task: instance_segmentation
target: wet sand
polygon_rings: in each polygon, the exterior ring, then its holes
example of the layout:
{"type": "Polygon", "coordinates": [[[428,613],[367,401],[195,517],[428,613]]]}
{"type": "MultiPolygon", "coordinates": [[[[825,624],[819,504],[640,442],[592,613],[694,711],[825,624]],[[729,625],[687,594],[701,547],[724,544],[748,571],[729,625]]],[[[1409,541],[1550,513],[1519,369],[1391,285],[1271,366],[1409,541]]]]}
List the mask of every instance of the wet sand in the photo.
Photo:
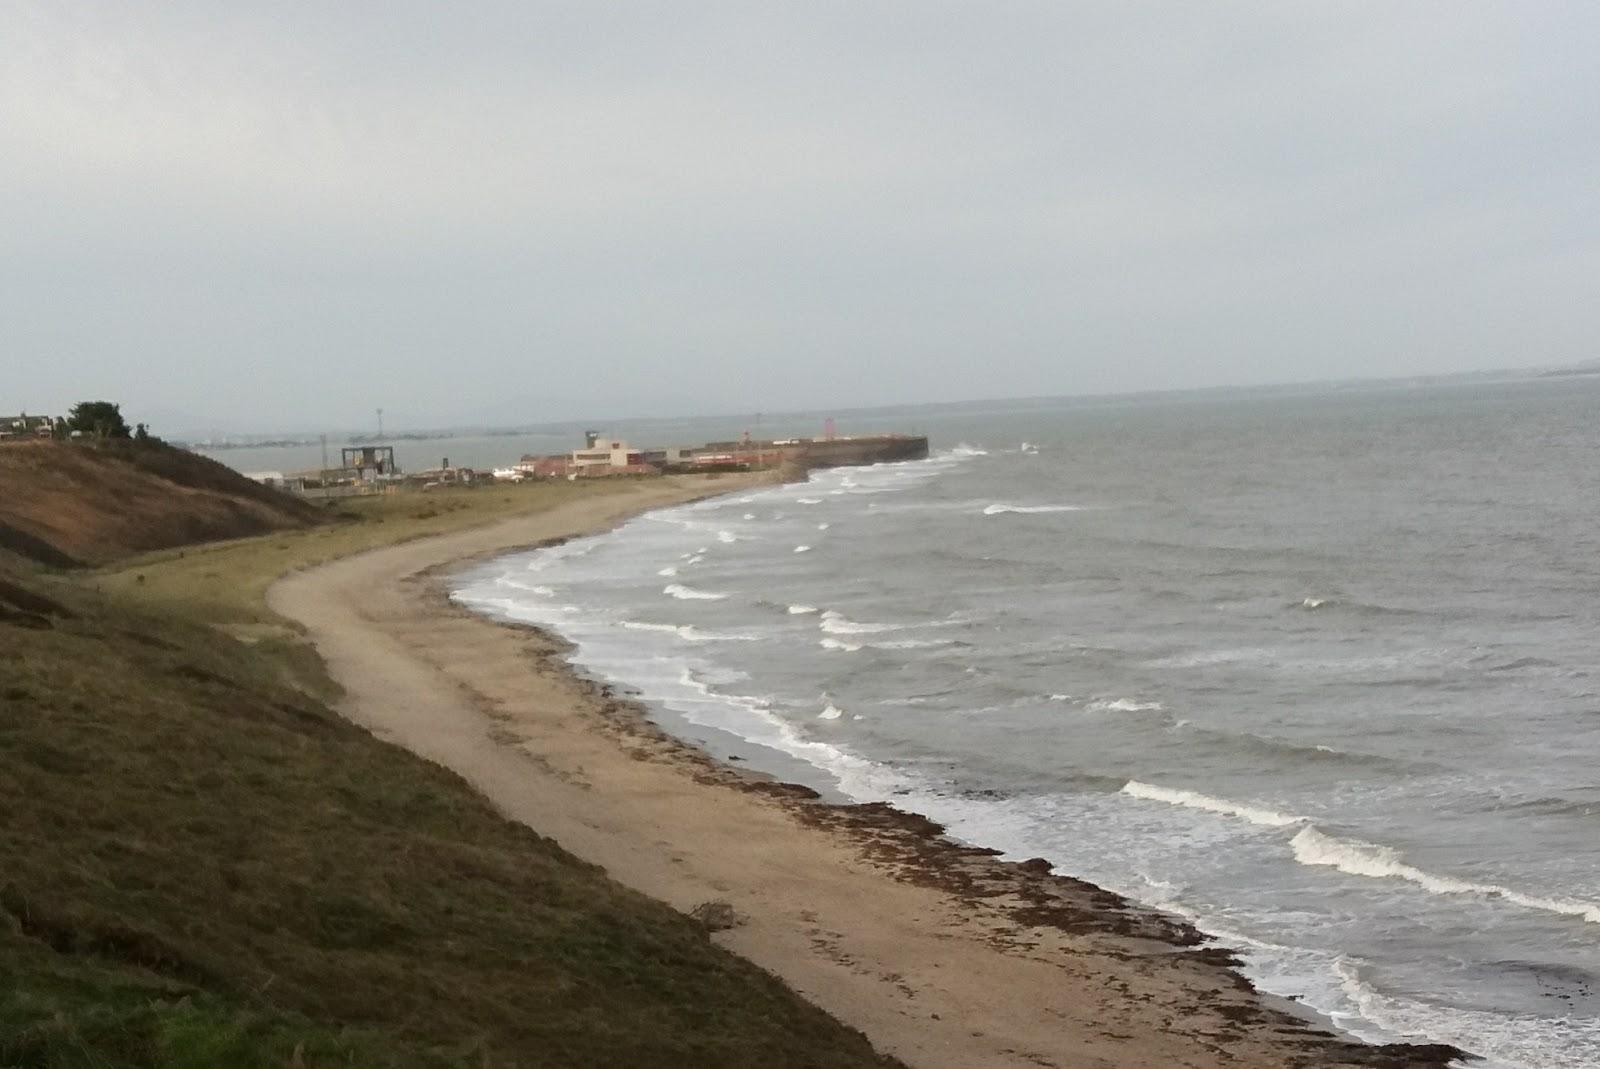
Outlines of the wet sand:
{"type": "Polygon", "coordinates": [[[810,791],[724,765],[656,728],[642,708],[571,670],[563,641],[538,629],[497,624],[449,603],[445,578],[465,561],[606,529],[643,510],[745,488],[756,476],[659,479],[488,526],[377,550],[289,576],[268,593],[273,609],[302,623],[346,693],[340,711],[377,735],[455,770],[500,808],[627,885],[686,911],[706,901],[727,901],[743,920],[714,939],[786,980],[792,987],[912,1066],[942,1069],[997,1067],[1401,1067],[1446,1065],[1453,1051],[1440,1047],[1373,1047],[1341,1040],[1255,991],[1233,968],[1227,950],[1207,945],[1194,928],[1080,881],[1051,875],[1049,861],[1001,862],[991,852],[946,840],[936,824],[885,805],[836,805],[810,791]]]}

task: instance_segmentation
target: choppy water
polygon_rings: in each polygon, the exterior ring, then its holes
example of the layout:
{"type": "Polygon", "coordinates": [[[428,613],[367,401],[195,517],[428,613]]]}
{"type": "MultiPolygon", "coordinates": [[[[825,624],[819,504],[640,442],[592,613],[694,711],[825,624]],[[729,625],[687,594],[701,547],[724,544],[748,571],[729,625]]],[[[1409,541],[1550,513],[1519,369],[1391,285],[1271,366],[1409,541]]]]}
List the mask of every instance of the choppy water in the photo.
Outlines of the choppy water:
{"type": "Polygon", "coordinates": [[[920,418],[938,452],[926,462],[820,472],[811,481],[646,515],[607,535],[490,563],[461,578],[458,599],[489,612],[554,627],[577,643],[577,663],[638,690],[671,729],[857,800],[887,798],[948,823],[955,835],[1021,856],[1045,855],[1064,871],[1187,915],[1246,952],[1251,973],[1265,989],[1298,996],[1362,1037],[1452,1041],[1506,1066],[1559,1069],[1600,1066],[1600,539],[1600,382],[1564,380],[1276,397],[976,408],[920,418]]]}

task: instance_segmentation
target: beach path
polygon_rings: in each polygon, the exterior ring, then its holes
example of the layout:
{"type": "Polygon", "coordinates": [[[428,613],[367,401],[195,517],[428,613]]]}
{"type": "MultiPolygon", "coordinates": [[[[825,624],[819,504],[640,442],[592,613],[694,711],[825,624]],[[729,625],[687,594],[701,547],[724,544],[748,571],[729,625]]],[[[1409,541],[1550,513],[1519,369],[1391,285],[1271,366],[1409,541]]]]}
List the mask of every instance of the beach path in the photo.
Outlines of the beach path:
{"type": "Polygon", "coordinates": [[[291,574],[269,590],[271,607],[303,625],[345,692],[340,711],[376,734],[456,771],[501,809],[627,885],[685,911],[709,900],[727,901],[745,920],[712,938],[779,976],[813,1002],[866,1033],[878,1048],[924,1069],[1271,1066],[1352,1064],[1337,1054],[1347,1046],[1272,1008],[1224,967],[1115,917],[1100,925],[1018,920],[1040,901],[1008,891],[1017,869],[971,851],[925,864],[909,861],[905,838],[852,814],[721,766],[649,726],[634,708],[565,668],[559,642],[533,629],[500,626],[447,602],[440,570],[466,559],[608,528],[642,510],[746,487],[738,476],[712,482],[688,478],[647,482],[470,530],[408,542],[291,574]],[[967,870],[940,873],[946,862],[967,870]]]}

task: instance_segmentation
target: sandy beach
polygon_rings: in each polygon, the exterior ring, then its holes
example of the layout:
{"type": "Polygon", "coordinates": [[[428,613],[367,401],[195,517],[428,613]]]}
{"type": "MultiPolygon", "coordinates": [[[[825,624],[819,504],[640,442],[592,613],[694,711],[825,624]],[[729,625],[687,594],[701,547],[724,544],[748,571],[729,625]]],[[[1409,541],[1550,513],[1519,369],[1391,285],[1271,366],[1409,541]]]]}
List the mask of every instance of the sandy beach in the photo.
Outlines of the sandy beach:
{"type": "Polygon", "coordinates": [[[1184,923],[1138,907],[1088,884],[1049,874],[1052,860],[1071,870],[1069,857],[1014,864],[942,838],[936,825],[884,805],[844,806],[822,802],[807,788],[777,783],[720,763],[655,728],[642,709],[570,670],[560,640],[535,629],[499,625],[448,603],[446,576],[466,560],[607,529],[639,511],[747,487],[751,477],[660,479],[476,529],[404,543],[290,575],[271,588],[271,607],[302,624],[346,692],[341,711],[379,736],[455,770],[503,810],[631,887],[687,911],[704,901],[725,900],[745,920],[713,938],[763,967],[909,1065],[939,1069],[982,1067],[1444,1066],[1452,1053],[1446,1048],[1366,1046],[1341,1040],[1257,993],[1230,967],[1231,957],[1184,923]]]}

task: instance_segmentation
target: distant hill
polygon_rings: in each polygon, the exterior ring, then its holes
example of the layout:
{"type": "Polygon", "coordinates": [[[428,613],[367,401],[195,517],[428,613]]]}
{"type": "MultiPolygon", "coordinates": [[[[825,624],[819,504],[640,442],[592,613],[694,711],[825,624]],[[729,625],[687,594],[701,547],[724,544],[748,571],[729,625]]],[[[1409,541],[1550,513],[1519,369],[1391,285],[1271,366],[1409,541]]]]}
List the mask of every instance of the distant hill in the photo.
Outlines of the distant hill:
{"type": "Polygon", "coordinates": [[[122,441],[95,443],[39,441],[0,444],[0,548],[45,564],[60,567],[101,564],[141,552],[309,526],[319,521],[319,512],[310,505],[252,481],[208,458],[163,444],[122,441]]]}

